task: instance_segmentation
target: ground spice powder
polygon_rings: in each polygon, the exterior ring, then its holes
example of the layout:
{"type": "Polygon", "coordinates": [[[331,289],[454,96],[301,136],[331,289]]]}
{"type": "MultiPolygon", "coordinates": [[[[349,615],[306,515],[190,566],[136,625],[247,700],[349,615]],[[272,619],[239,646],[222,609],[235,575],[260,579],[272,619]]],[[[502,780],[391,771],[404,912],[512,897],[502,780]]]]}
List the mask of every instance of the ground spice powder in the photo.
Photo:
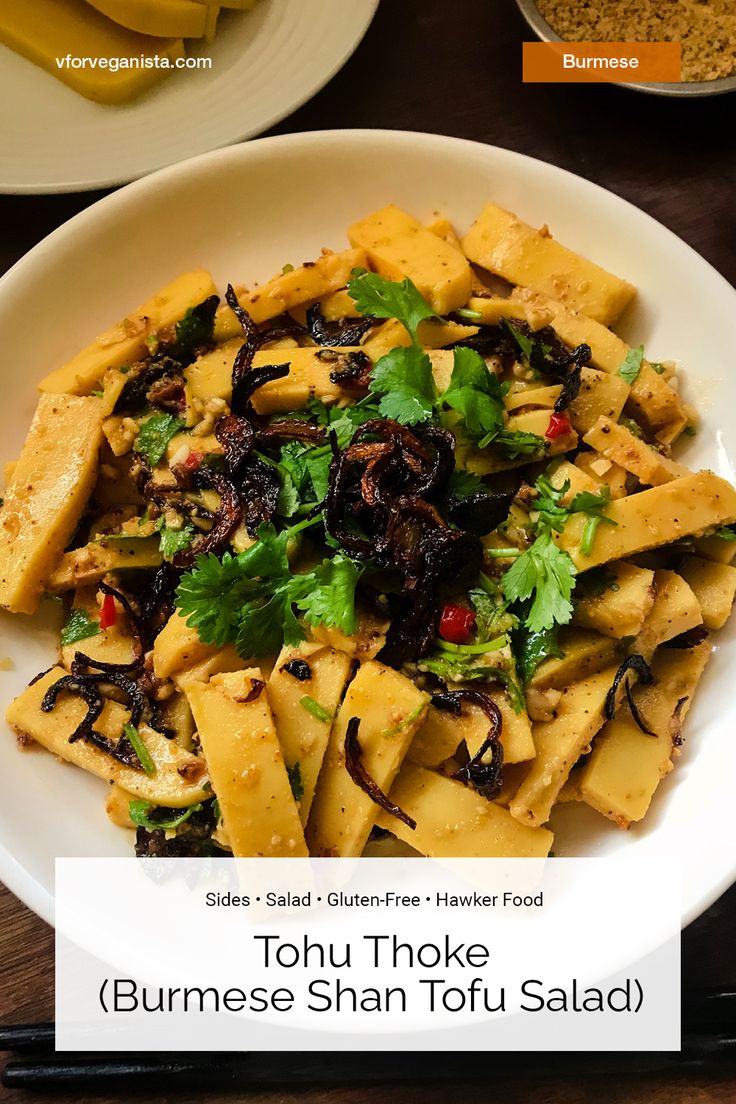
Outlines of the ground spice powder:
{"type": "Polygon", "coordinates": [[[682,41],[682,79],[686,81],[705,81],[719,79],[736,72],[736,0],[538,0],[538,10],[560,37],[568,41],[682,41]]]}

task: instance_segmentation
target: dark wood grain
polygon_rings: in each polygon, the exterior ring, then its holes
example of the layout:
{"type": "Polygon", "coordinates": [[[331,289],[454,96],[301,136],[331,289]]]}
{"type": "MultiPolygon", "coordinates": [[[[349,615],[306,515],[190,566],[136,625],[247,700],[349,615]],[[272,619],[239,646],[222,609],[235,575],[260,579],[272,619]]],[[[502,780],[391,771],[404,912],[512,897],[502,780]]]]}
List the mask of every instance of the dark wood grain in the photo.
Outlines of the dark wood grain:
{"type": "MultiPolygon", "coordinates": [[[[375,21],[353,58],[327,88],[273,133],[343,127],[379,127],[439,132],[505,146],[554,163],[599,183],[638,205],[691,244],[731,282],[736,282],[736,147],[731,133],[735,97],[695,102],[668,101],[603,86],[523,86],[520,81],[521,45],[527,31],[511,0],[383,0],[375,21]]],[[[511,1104],[702,1104],[736,1101],[736,1081],[721,1077],[628,1077],[616,1081],[589,1078],[543,1083],[520,1057],[518,1078],[497,1084],[489,1057],[487,1085],[464,1086],[454,1093],[443,1087],[344,1089],[255,1094],[261,1104],[295,1101],[306,1104],[435,1104],[456,1099],[475,1104],[501,1092],[511,1104]]],[[[0,1020],[45,1020],[53,1017],[53,932],[4,889],[0,889],[0,1020]]],[[[730,891],[683,934],[683,981],[688,986],[736,985],[736,890],[730,891]]],[[[99,197],[98,193],[56,197],[0,197],[0,270],[6,269],[50,231],[99,197]]],[[[12,1098],[24,1104],[35,1098],[19,1092],[12,1098]]],[[[176,1095],[176,1104],[202,1098],[176,1095]]],[[[80,1096],[54,1098],[78,1102],[80,1096]]]]}

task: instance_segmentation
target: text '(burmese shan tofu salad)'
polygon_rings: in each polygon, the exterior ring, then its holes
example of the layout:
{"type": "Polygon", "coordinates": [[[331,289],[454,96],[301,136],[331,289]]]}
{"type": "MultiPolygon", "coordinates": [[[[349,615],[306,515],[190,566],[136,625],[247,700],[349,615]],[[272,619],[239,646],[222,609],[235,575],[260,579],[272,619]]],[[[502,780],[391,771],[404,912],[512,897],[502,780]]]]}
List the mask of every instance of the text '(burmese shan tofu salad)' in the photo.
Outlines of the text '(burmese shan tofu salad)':
{"type": "Polygon", "coordinates": [[[736,593],[736,490],[710,471],[691,471],[672,450],[695,426],[672,362],[654,362],[612,329],[635,296],[635,287],[489,202],[462,239],[444,218],[426,225],[392,204],[352,224],[345,249],[292,265],[261,286],[217,288],[203,269],[181,275],[40,383],[40,400],[21,455],[6,467],[7,487],[0,515],[0,605],[28,616],[50,601],[64,607],[56,662],[11,704],[6,716],[23,749],[39,746],[105,781],[107,816],[134,835],[138,855],[355,856],[367,853],[449,856],[547,856],[554,839],[548,824],[559,802],[584,803],[623,829],[645,817],[656,790],[681,751],[685,715],[736,593]]]}

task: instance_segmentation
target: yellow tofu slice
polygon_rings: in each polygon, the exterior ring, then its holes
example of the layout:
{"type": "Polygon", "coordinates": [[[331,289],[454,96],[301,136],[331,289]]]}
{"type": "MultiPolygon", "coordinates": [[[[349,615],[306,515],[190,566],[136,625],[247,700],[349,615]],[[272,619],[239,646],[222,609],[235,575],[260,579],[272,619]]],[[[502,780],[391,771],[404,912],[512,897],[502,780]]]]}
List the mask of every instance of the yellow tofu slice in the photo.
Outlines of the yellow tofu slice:
{"type": "Polygon", "coordinates": [[[417,827],[413,831],[399,820],[382,812],[378,820],[379,826],[389,831],[427,857],[440,858],[547,857],[553,841],[553,833],[543,828],[533,828],[520,823],[498,804],[484,798],[475,791],[459,782],[427,770],[413,763],[405,763],[391,790],[390,798],[416,821],[417,827]]]}
{"type": "Polygon", "coordinates": [[[607,637],[618,639],[635,636],[640,632],[655,600],[654,572],[625,562],[610,564],[602,592],[586,593],[583,584],[580,588],[580,597],[576,591],[574,605],[573,624],[582,628],[593,630],[607,637]]]}
{"type": "MultiPolygon", "coordinates": [[[[420,343],[425,349],[440,349],[473,336],[478,332],[478,327],[465,325],[450,321],[423,320],[418,327],[417,336],[420,343]]],[[[374,363],[396,347],[408,347],[411,343],[411,339],[405,327],[397,319],[390,319],[374,331],[361,347],[374,363]]]]}
{"type": "Polygon", "coordinates": [[[282,649],[267,684],[268,696],[285,761],[291,777],[302,825],[307,823],[322,763],[329,740],[333,722],[353,666],[353,660],[346,654],[318,643],[304,642],[297,647],[287,646],[282,649]],[[322,710],[324,715],[315,715],[322,710]]]}
{"type": "Polygon", "coordinates": [[[207,683],[196,682],[187,687],[187,695],[194,717],[215,793],[219,803],[224,826],[235,857],[307,857],[303,832],[273,720],[260,668],[251,668],[245,671],[217,674],[207,683]]]}
{"type": "Polygon", "coordinates": [[[641,654],[648,661],[659,646],[669,640],[702,624],[703,620],[699,603],[692,589],[680,575],[668,570],[659,569],[654,572],[654,601],[641,629],[631,646],[630,652],[641,654]]]}
{"type": "Polygon", "coordinates": [[[358,617],[358,631],[354,634],[348,635],[335,626],[316,625],[310,627],[310,633],[313,640],[318,641],[346,654],[360,662],[375,658],[385,645],[386,635],[390,622],[377,617],[370,613],[360,611],[358,617]]]}
{"type": "MultiPolygon", "coordinates": [[[[453,756],[463,741],[471,758],[478,752],[489,733],[489,721],[481,709],[463,704],[460,716],[455,716],[430,704],[425,721],[417,733],[407,755],[409,761],[434,770],[453,756]]],[[[530,721],[526,711],[516,714],[503,690],[475,683],[472,688],[485,692],[498,707],[501,714],[501,727],[500,740],[502,744],[505,764],[515,764],[533,758],[535,752],[530,721]]]]}
{"type": "Polygon", "coordinates": [[[159,566],[162,562],[159,537],[133,538],[110,541],[104,539],[93,541],[82,547],[63,554],[47,580],[46,589],[49,593],[59,593],[82,586],[88,586],[100,581],[108,572],[151,568],[159,566]]]}
{"type": "Polygon", "coordinates": [[[610,498],[615,499],[625,497],[627,493],[627,485],[628,474],[624,468],[603,456],[596,451],[586,451],[578,454],[575,460],[575,466],[579,468],[598,484],[597,491],[605,484],[609,490],[610,498]]]}
{"type": "Polygon", "coordinates": [[[164,680],[170,678],[174,673],[193,666],[215,654],[218,649],[215,645],[206,644],[202,642],[196,629],[188,625],[177,609],[170,617],[155,639],[153,650],[153,670],[157,679],[164,680]]]}
{"type": "MultiPolygon", "coordinates": [[[[61,657],[63,666],[70,671],[76,653],[80,650],[91,659],[107,663],[129,664],[134,658],[133,637],[126,613],[116,601],[116,620],[114,624],[92,636],[83,638],[77,642],[61,646],[61,657]]],[[[99,625],[100,611],[97,588],[93,586],[79,589],[75,594],[72,609],[85,611],[90,619],[99,625]]]]}
{"type": "Polygon", "coordinates": [[[580,572],[610,561],[625,558],[663,544],[668,544],[686,536],[697,535],[710,528],[731,524],[736,520],[736,490],[725,480],[706,470],[675,479],[667,483],[612,502],[604,513],[616,522],[615,526],[604,524],[598,528],[590,555],[584,555],[579,549],[586,521],[584,517],[574,515],[561,534],[554,534],[558,546],[568,552],[580,572]]]}
{"type": "MultiPolygon", "coordinates": [[[[46,691],[67,672],[62,667],[54,667],[29,687],[10,704],[6,713],[8,724],[17,734],[26,734],[54,755],[86,770],[108,782],[118,784],[135,797],[163,806],[180,808],[205,800],[208,796],[208,780],[204,762],[161,734],[143,724],[139,725],[139,733],[155,765],[155,773],[151,776],[120,763],[104,751],[81,739],[70,744],[69,738],[87,713],[87,705],[77,696],[65,692],[60,695],[55,708],[49,713],[42,712],[41,703],[46,691]]],[[[117,740],[130,716],[129,711],[115,701],[108,701],[93,728],[109,739],[117,740]]]]}
{"type": "Polygon", "coordinates": [[[42,380],[38,387],[43,391],[85,394],[96,389],[108,369],[120,367],[140,359],[147,354],[146,338],[154,337],[183,318],[186,311],[217,292],[209,272],[199,269],[182,275],[163,288],[115,326],[101,335],[65,365],[53,371],[42,380]]]}
{"type": "Polygon", "coordinates": [[[172,676],[172,680],[178,689],[186,693],[188,688],[192,683],[199,682],[207,683],[214,675],[226,672],[235,672],[245,670],[251,662],[243,659],[231,644],[215,649],[212,654],[199,662],[175,672],[172,676]]]}
{"type": "Polygon", "coordinates": [[[433,233],[407,213],[392,204],[351,225],[347,231],[351,245],[364,249],[373,268],[382,275],[393,280],[410,279],[438,315],[445,315],[464,305],[471,294],[471,269],[466,259],[455,247],[433,233]]]}
{"type": "Polygon", "coordinates": [[[232,372],[235,358],[243,343],[242,335],[218,345],[212,350],[202,355],[184,370],[188,400],[197,399],[206,401],[214,397],[230,400],[232,392],[232,372]]]}
{"type": "Polygon", "coordinates": [[[690,557],[680,569],[680,574],[693,591],[700,607],[704,624],[708,630],[719,630],[725,625],[730,615],[736,595],[736,568],[727,564],[717,563],[698,557],[690,557]]]}
{"type": "Polygon", "coordinates": [[[135,33],[113,22],[80,0],[3,0],[0,16],[0,43],[20,54],[86,98],[104,104],[122,104],[134,98],[164,78],[171,70],[155,65],[154,58],[159,57],[173,60],[184,57],[184,46],[180,38],[154,38],[135,33]],[[56,60],[69,55],[107,59],[146,59],[151,65],[87,68],[59,67],[56,60]]]}
{"type": "Polygon", "coordinates": [[[603,711],[607,694],[613,682],[617,668],[613,665],[588,678],[564,688],[553,719],[547,722],[533,724],[533,731],[536,756],[509,807],[512,816],[526,825],[540,826],[548,820],[553,806],[575,763],[588,749],[594,736],[604,723],[603,711]]]}
{"type": "Polygon", "coordinates": [[[360,718],[359,740],[364,768],[384,793],[388,793],[415,734],[425,717],[428,699],[410,680],[398,672],[374,660],[363,664],[350,684],[333,726],[308,821],[306,835],[311,855],[345,857],[360,855],[380,809],[351,778],[346,769],[344,744],[349,720],[353,717],[360,718]]]}
{"type": "Polygon", "coordinates": [[[345,397],[345,392],[340,385],[332,381],[331,375],[340,369],[346,355],[361,350],[346,348],[336,350],[306,347],[300,348],[261,350],[253,357],[253,366],[288,364],[290,370],[286,377],[269,382],[255,392],[252,398],[253,408],[260,414],[284,413],[304,408],[313,397],[330,405],[345,397]]]}
{"type": "Polygon", "coordinates": [[[664,456],[630,431],[627,427],[616,422],[609,417],[601,415],[583,438],[584,442],[607,458],[635,476],[644,486],[658,486],[676,479],[691,474],[687,468],[664,456]]]}
{"type": "Polygon", "coordinates": [[[669,384],[664,376],[658,374],[649,363],[644,362],[636,379],[631,385],[626,409],[636,421],[640,423],[657,442],[669,446],[677,439],[688,424],[688,414],[678,394],[669,384]]]}
{"type": "Polygon", "coordinates": [[[614,662],[618,654],[619,648],[617,641],[594,632],[576,628],[563,628],[559,635],[559,645],[564,654],[563,658],[553,657],[545,660],[536,670],[529,681],[529,687],[537,689],[564,689],[572,683],[592,676],[614,662]]]}
{"type": "MultiPolygon", "coordinates": [[[[325,251],[317,260],[285,272],[251,291],[238,292],[238,300],[255,322],[259,324],[302,305],[322,298],[328,294],[344,287],[350,279],[353,269],[357,267],[368,267],[366,252],[361,247],[337,253],[325,251]]],[[[223,303],[217,312],[215,324],[215,341],[220,342],[242,335],[242,329],[230,307],[223,303]]]]}
{"type": "Polygon", "coordinates": [[[206,33],[207,11],[205,5],[193,0],[113,0],[87,0],[88,4],[117,24],[139,34],[160,37],[187,38],[200,38],[206,33]]]}
{"type": "Polygon", "coordinates": [[[473,262],[514,284],[538,291],[606,325],[614,323],[635,297],[636,290],[630,283],[609,273],[599,266],[568,249],[555,240],[547,230],[537,231],[511,213],[489,203],[483,210],[462,243],[465,254],[473,262]]]}
{"type": "Polygon", "coordinates": [[[80,398],[59,394],[42,394],[0,513],[0,605],[13,612],[34,613],[49,578],[79,522],[96,480],[102,439],[102,409],[98,398],[80,398]]]}
{"type": "Polygon", "coordinates": [[[664,650],[656,654],[652,666],[656,681],[652,685],[638,687],[635,693],[635,702],[646,724],[656,735],[650,736],[642,732],[634,722],[627,705],[623,706],[614,719],[606,724],[596,739],[591,756],[580,770],[577,783],[580,796],[586,803],[623,828],[645,816],[659,783],[672,768],[672,757],[679,753],[682,723],[692,702],[693,695],[712,650],[710,643],[706,641],[691,650],[664,650]]]}

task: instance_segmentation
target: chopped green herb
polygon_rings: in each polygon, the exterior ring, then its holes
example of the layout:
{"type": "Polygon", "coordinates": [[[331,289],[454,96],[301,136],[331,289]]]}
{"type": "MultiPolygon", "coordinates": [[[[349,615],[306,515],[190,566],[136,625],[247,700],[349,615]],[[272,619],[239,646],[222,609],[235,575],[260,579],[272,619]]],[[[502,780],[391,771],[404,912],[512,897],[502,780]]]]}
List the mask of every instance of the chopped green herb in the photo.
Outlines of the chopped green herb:
{"type": "Polygon", "coordinates": [[[304,796],[304,788],[301,775],[300,761],[296,761],[291,767],[287,766],[287,773],[292,793],[295,801],[299,801],[304,796]]]}
{"type": "Polygon", "coordinates": [[[631,348],[627,354],[624,360],[618,369],[618,374],[627,384],[631,385],[637,378],[641,369],[644,352],[644,345],[642,344],[635,348],[631,348]]]}
{"type": "Polygon", "coordinates": [[[650,362],[650,366],[656,373],[661,375],[665,373],[666,369],[665,365],[660,362],[650,362]]]}
{"type": "Polygon", "coordinates": [[[160,518],[156,526],[160,536],[160,549],[162,557],[167,561],[171,561],[176,553],[188,547],[194,538],[195,532],[194,527],[186,523],[179,529],[170,528],[164,524],[164,519],[160,518]]]}
{"type": "Polygon", "coordinates": [[[478,311],[467,308],[458,308],[455,313],[460,317],[474,321],[482,321],[482,314],[478,311]]]}
{"type": "Polygon", "coordinates": [[[168,809],[164,811],[160,806],[155,806],[143,800],[136,799],[129,802],[129,815],[134,824],[151,831],[159,829],[168,830],[174,830],[187,821],[192,814],[202,811],[202,804],[195,804],[183,810],[168,809]],[[150,815],[152,810],[172,814],[168,816],[158,816],[154,817],[150,815]]]}
{"type": "Polygon", "coordinates": [[[219,296],[213,295],[186,311],[183,317],[175,326],[175,352],[178,358],[188,359],[194,355],[195,351],[200,347],[211,343],[213,335],[215,314],[219,303],[219,296]]]}
{"type": "Polygon", "coordinates": [[[316,700],[306,694],[300,700],[300,704],[309,712],[322,722],[326,724],[331,724],[334,718],[332,714],[321,705],[316,700]]]}
{"type": "Polygon", "coordinates": [[[185,427],[184,421],[170,414],[164,413],[150,415],[141,425],[139,433],[135,443],[135,450],[143,456],[151,467],[155,467],[162,458],[171,439],[185,427]]]}
{"type": "Polygon", "coordinates": [[[66,646],[86,638],[99,634],[101,630],[98,621],[90,617],[86,610],[78,608],[71,610],[68,619],[61,632],[61,645],[66,646]]]}
{"type": "Polygon", "coordinates": [[[602,512],[609,503],[610,495],[610,489],[609,485],[602,485],[600,493],[581,492],[574,497],[570,505],[570,513],[584,513],[588,519],[586,523],[580,545],[581,552],[585,555],[591,555],[595,534],[600,523],[604,523],[615,526],[619,523],[607,516],[602,512]]]}
{"type": "Polygon", "coordinates": [[[395,318],[405,326],[414,344],[418,346],[417,329],[421,321],[437,317],[436,313],[426,301],[411,280],[407,278],[400,282],[391,281],[375,273],[363,272],[353,276],[347,285],[349,294],[354,301],[357,309],[362,315],[386,319],[395,318]]]}
{"type": "Polygon", "coordinates": [[[282,274],[285,275],[294,271],[294,265],[289,263],[288,263],[283,266],[282,270],[282,274]]]}
{"type": "Polygon", "coordinates": [[[715,531],[714,535],[723,540],[729,542],[736,542],[736,531],[728,526],[719,528],[715,531]]]}
{"type": "Polygon", "coordinates": [[[437,398],[430,357],[417,346],[413,345],[407,348],[395,348],[378,360],[372,371],[372,390],[381,395],[379,409],[382,416],[396,420],[406,425],[414,425],[430,419],[434,414],[437,398]]]}
{"type": "Polygon", "coordinates": [[[685,426],[683,432],[688,436],[693,437],[697,435],[697,428],[693,425],[690,424],[685,426]]]}
{"type": "Polygon", "coordinates": [[[294,611],[295,605],[310,624],[334,626],[349,635],[356,631],[355,587],[362,569],[341,552],[307,572],[292,575],[286,552],[288,542],[297,533],[321,520],[317,517],[308,519],[278,533],[270,523],[259,527],[257,543],[235,557],[227,552],[220,559],[213,554],[198,557],[193,570],[182,577],[177,594],[177,603],[188,623],[197,630],[203,642],[217,644],[234,643],[243,657],[276,653],[284,643],[296,644],[305,637],[294,611]]]}
{"type": "Polygon", "coordinates": [[[572,615],[571,596],[574,588],[577,571],[569,555],[556,546],[548,529],[539,535],[533,545],[517,559],[503,576],[502,585],[504,595],[509,602],[524,602],[533,597],[525,625],[532,631],[538,632],[558,624],[568,624],[572,615]]]}
{"type": "Polygon", "coordinates": [[[91,392],[91,396],[103,398],[104,394],[104,390],[102,389],[96,389],[91,392]]]}
{"type": "Polygon", "coordinates": [[[502,649],[508,644],[508,639],[506,635],[502,635],[493,640],[463,645],[455,644],[442,640],[437,640],[437,646],[440,651],[451,655],[466,656],[483,654],[502,649]]]}
{"type": "Polygon", "coordinates": [[[538,667],[549,657],[564,658],[564,653],[558,642],[558,625],[546,629],[535,631],[530,631],[525,628],[519,629],[513,636],[514,648],[519,670],[523,683],[527,684],[538,667]]]}
{"type": "Polygon", "coordinates": [[[388,738],[396,735],[412,724],[413,724],[426,708],[426,701],[423,701],[406,717],[396,725],[382,732],[380,736],[388,738]]]}
{"type": "Polygon", "coordinates": [[[123,732],[129,741],[138,758],[145,773],[149,776],[153,776],[156,772],[156,766],[144,742],[137,729],[130,723],[123,724],[123,732]]]}

